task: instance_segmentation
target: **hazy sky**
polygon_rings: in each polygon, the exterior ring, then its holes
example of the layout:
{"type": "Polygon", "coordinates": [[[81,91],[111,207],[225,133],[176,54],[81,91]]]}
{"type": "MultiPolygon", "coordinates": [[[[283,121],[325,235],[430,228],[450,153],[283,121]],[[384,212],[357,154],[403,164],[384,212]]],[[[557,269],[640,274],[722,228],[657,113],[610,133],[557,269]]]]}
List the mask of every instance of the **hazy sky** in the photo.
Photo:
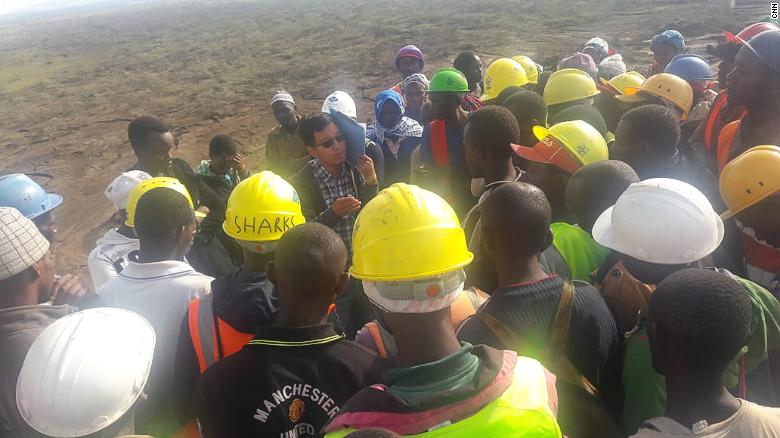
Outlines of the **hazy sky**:
{"type": "Polygon", "coordinates": [[[15,12],[20,12],[24,10],[49,9],[52,8],[59,8],[73,5],[77,5],[95,3],[97,0],[0,0],[0,15],[6,15],[15,12]]]}

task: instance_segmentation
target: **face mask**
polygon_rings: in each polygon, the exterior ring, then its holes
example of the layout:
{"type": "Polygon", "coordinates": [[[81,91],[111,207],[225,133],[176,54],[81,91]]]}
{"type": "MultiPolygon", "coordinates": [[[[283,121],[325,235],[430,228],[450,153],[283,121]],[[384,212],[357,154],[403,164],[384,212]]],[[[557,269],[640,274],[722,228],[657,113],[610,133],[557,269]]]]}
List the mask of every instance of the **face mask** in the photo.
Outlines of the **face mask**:
{"type": "Polygon", "coordinates": [[[471,192],[474,197],[478,198],[484,193],[485,182],[484,178],[473,178],[471,181],[471,192]]]}

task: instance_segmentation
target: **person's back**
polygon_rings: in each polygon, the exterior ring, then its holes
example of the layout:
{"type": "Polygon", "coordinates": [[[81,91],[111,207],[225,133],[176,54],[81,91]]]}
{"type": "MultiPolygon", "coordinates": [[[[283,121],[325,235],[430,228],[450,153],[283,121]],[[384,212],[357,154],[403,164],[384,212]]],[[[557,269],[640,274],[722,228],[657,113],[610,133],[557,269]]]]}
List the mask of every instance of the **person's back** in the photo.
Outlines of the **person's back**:
{"type": "MultiPolygon", "coordinates": [[[[646,304],[654,298],[657,285],[670,275],[689,266],[701,266],[720,245],[724,234],[722,221],[704,195],[692,186],[681,181],[658,178],[632,184],[611,208],[604,211],[594,224],[593,237],[601,244],[613,250],[615,256],[606,262],[600,273],[600,289],[616,319],[621,333],[628,331],[622,374],[624,397],[622,421],[625,433],[633,433],[647,419],[662,414],[667,401],[663,378],[654,371],[651,361],[647,330],[651,328],[644,317],[646,304]]],[[[752,306],[751,321],[745,342],[748,348],[738,361],[736,353],[731,355],[719,377],[726,388],[736,391],[741,379],[743,392],[751,401],[772,402],[777,380],[777,350],[780,343],[780,303],[767,291],[754,284],[733,276],[725,270],[717,270],[723,277],[738,281],[752,306]]]]}
{"type": "Polygon", "coordinates": [[[602,264],[609,253],[608,249],[598,244],[591,236],[593,224],[597,218],[605,209],[614,204],[617,199],[632,183],[640,181],[638,177],[631,167],[621,161],[607,160],[587,165],[574,173],[567,184],[565,195],[566,208],[571,213],[576,225],[560,222],[552,223],[553,243],[541,253],[540,262],[547,273],[557,273],[567,279],[575,279],[590,282],[591,276],[602,264]]]}
{"type": "Polygon", "coordinates": [[[272,323],[278,309],[278,296],[274,286],[265,273],[266,264],[273,260],[276,243],[286,231],[305,222],[301,210],[300,201],[293,187],[279,176],[269,171],[263,171],[246,179],[236,186],[229,199],[224,222],[224,231],[243,251],[244,268],[237,273],[217,277],[211,284],[211,294],[190,302],[182,326],[176,357],[177,414],[182,422],[194,420],[194,395],[199,377],[212,364],[241,350],[245,344],[251,340],[257,326],[272,323]],[[284,224],[277,228],[251,226],[253,222],[263,222],[284,224]]]}
{"type": "Polygon", "coordinates": [[[326,437],[343,437],[355,430],[380,427],[404,436],[475,436],[481,433],[491,436],[518,436],[561,437],[555,417],[556,401],[553,376],[536,360],[486,346],[458,342],[451,324],[451,305],[463,294],[464,268],[474,257],[467,249],[465,238],[454,211],[440,196],[415,186],[397,184],[384,190],[366,206],[359,216],[355,236],[355,259],[349,274],[362,280],[366,296],[381,312],[381,319],[395,338],[397,350],[397,367],[385,372],[379,385],[364,388],[349,400],[325,429],[326,437]],[[387,251],[394,251],[397,257],[387,260],[387,251]]]}
{"type": "Polygon", "coordinates": [[[703,425],[692,429],[682,425],[675,421],[666,417],[649,419],[643,428],[635,434],[631,438],[682,438],[686,437],[715,438],[759,437],[774,438],[780,436],[780,408],[762,406],[745,400],[739,400],[739,408],[734,414],[723,421],[716,423],[703,425]]]}
{"type": "Polygon", "coordinates": [[[198,385],[196,404],[203,437],[314,436],[335,415],[351,395],[374,382],[384,368],[383,362],[366,348],[343,339],[327,321],[329,306],[346,285],[349,277],[344,273],[346,250],[339,236],[322,224],[305,224],[288,231],[277,245],[275,259],[268,267],[269,276],[279,289],[280,310],[272,325],[257,327],[254,338],[239,352],[216,363],[203,374],[198,385]]]}
{"type": "Polygon", "coordinates": [[[650,419],[633,437],[641,438],[694,436],[711,438],[752,437],[780,437],[780,409],[763,407],[731,395],[722,384],[722,376],[729,363],[739,354],[748,338],[751,324],[751,300],[737,281],[714,271],[699,269],[684,269],[671,274],[659,284],[650,301],[648,308],[648,326],[653,368],[664,375],[667,392],[669,397],[664,416],[650,419]]]}
{"type": "MultiPolygon", "coordinates": [[[[749,401],[772,406],[776,401],[773,391],[773,379],[770,356],[776,356],[780,345],[780,304],[768,291],[749,281],[738,277],[725,270],[713,268],[713,271],[738,282],[750,300],[752,307],[752,317],[747,342],[747,351],[742,355],[731,362],[722,374],[724,387],[736,393],[740,391],[740,385],[744,386],[744,394],[739,395],[749,401]]],[[[667,395],[663,377],[654,370],[650,359],[651,353],[647,333],[646,310],[633,330],[627,335],[622,376],[624,391],[629,400],[624,406],[624,414],[623,421],[625,432],[631,433],[637,430],[646,419],[662,414],[667,401],[667,395]]]]}
{"type": "MultiPolygon", "coordinates": [[[[483,344],[502,349],[509,349],[541,361],[547,366],[554,366],[562,355],[567,358],[569,365],[553,368],[559,382],[578,384],[584,376],[592,393],[601,392],[602,399],[616,405],[618,390],[617,372],[619,343],[614,321],[608,309],[596,290],[586,283],[566,281],[559,276],[546,274],[539,263],[539,253],[550,241],[550,206],[540,189],[525,183],[509,183],[493,191],[482,205],[483,239],[487,253],[494,262],[499,281],[498,287],[477,313],[463,324],[458,332],[459,339],[476,344],[483,344]],[[575,374],[570,373],[572,365],[575,374]]],[[[587,436],[583,418],[575,418],[572,411],[564,412],[564,402],[570,402],[561,394],[561,423],[566,435],[587,436]]],[[[611,430],[606,428],[598,431],[603,436],[611,436],[611,430]]]]}
{"type": "MultiPolygon", "coordinates": [[[[191,245],[195,226],[195,220],[191,204],[185,195],[167,187],[155,187],[141,195],[134,214],[134,226],[140,242],[140,250],[130,255],[131,262],[118,276],[101,287],[100,295],[105,305],[133,311],[147,319],[155,329],[157,340],[149,387],[150,402],[143,406],[144,413],[139,415],[142,428],[160,427],[155,434],[164,434],[172,425],[160,418],[169,416],[168,408],[173,391],[174,358],[182,320],[190,300],[209,293],[212,278],[199,273],[183,260],[191,245]]],[[[133,191],[143,191],[146,187],[139,185],[133,191]]]]}

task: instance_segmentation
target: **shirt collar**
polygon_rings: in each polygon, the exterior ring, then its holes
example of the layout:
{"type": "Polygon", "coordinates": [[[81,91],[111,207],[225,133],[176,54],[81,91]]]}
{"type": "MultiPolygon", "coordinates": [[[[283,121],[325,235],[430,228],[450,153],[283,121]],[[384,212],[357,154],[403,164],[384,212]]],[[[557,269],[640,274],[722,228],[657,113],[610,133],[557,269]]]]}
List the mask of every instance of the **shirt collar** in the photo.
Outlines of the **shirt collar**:
{"type": "MultiPolygon", "coordinates": [[[[195,271],[187,262],[172,260],[147,263],[139,263],[134,261],[130,261],[127,266],[119,275],[122,277],[134,280],[143,280],[154,279],[162,277],[195,273],[195,271]]],[[[130,260],[134,260],[131,256],[130,260]]]]}
{"type": "Polygon", "coordinates": [[[336,333],[331,323],[323,324],[303,327],[291,328],[286,328],[270,326],[258,326],[256,330],[255,337],[250,341],[248,345],[260,345],[278,347],[301,347],[325,344],[334,342],[343,338],[336,333]]]}
{"type": "Polygon", "coordinates": [[[330,173],[322,164],[319,159],[315,159],[311,161],[313,162],[315,176],[321,179],[336,178],[344,177],[349,170],[349,166],[346,162],[342,164],[340,176],[335,176],[330,173]]]}

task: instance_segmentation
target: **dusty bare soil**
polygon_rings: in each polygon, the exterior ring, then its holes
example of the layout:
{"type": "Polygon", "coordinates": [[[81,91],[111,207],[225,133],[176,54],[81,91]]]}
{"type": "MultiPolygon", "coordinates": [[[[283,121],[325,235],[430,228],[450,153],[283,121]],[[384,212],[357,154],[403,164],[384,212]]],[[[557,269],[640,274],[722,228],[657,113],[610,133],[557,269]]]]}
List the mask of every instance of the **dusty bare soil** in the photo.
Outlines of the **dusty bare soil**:
{"type": "Polygon", "coordinates": [[[490,0],[475,2],[460,0],[335,1],[297,0],[184,2],[171,0],[154,6],[135,7],[124,11],[0,25],[0,173],[44,173],[38,180],[66,198],[56,213],[61,235],[55,248],[60,270],[85,272],[86,256],[94,243],[113,223],[113,208],[103,195],[104,188],[115,176],[135,163],[126,135],[126,124],[135,116],[152,113],[173,126],[181,144],[176,154],[194,165],[206,156],[208,140],[216,133],[228,133],[239,139],[250,156],[253,169],[263,169],[265,135],[274,124],[267,101],[279,86],[293,92],[303,113],[319,109],[322,99],[334,89],[344,89],[356,96],[363,119],[370,117],[372,96],[397,80],[391,64],[396,49],[412,42],[421,47],[428,58],[427,71],[447,65],[459,51],[470,49],[482,54],[485,64],[496,57],[526,54],[549,66],[592,36],[605,36],[633,67],[644,67],[648,62],[647,40],[658,31],[672,27],[684,32],[693,52],[704,53],[704,44],[717,41],[724,30],[735,31],[768,12],[768,3],[726,10],[709,1],[663,2],[611,0],[549,1],[490,0]]]}

